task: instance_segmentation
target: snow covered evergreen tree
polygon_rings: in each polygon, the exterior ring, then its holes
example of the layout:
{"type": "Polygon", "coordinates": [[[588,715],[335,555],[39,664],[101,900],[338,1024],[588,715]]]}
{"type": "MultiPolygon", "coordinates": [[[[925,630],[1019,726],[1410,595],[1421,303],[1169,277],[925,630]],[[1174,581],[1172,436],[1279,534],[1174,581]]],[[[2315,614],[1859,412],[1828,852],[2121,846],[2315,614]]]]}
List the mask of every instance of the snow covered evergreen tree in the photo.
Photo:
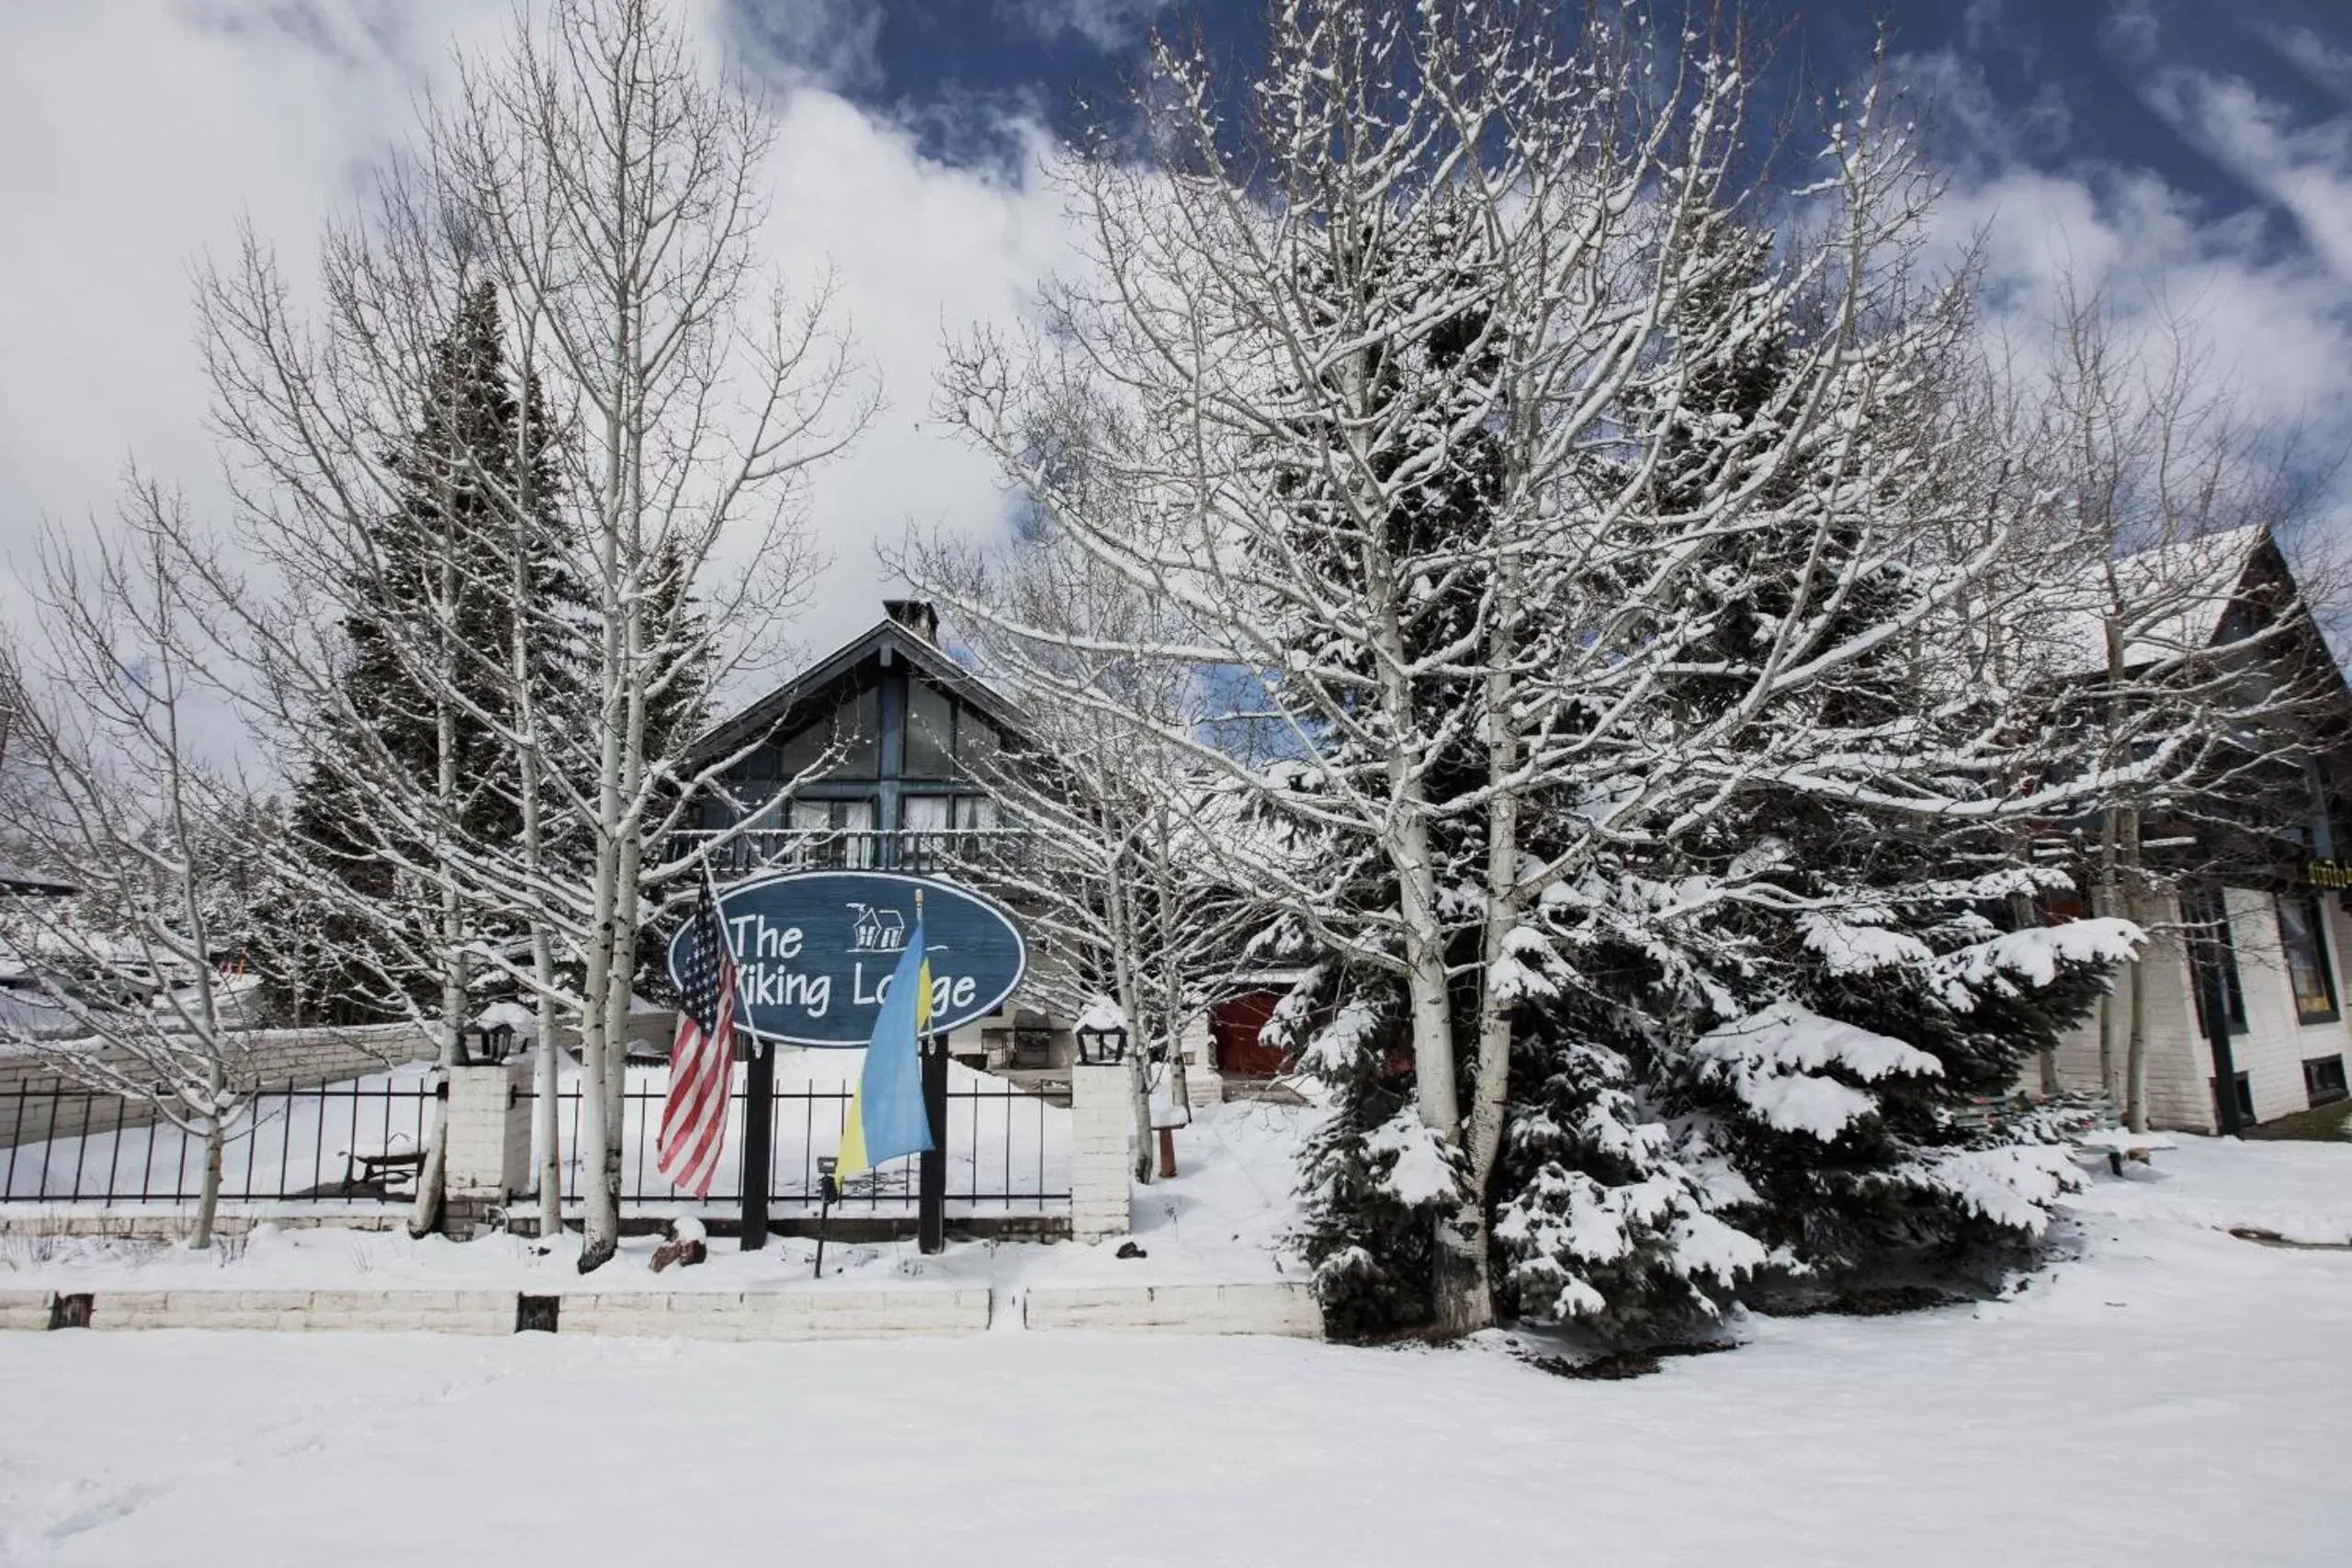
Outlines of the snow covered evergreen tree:
{"type": "Polygon", "coordinates": [[[474,906],[453,942],[439,886],[403,869],[449,854],[421,840],[439,832],[466,846],[507,846],[524,827],[510,734],[518,701],[508,666],[522,622],[532,700],[551,715],[579,715],[593,616],[567,552],[553,432],[536,384],[511,372],[495,288],[479,282],[459,292],[455,317],[437,344],[407,438],[387,457],[397,496],[345,572],[340,703],[314,714],[307,769],[294,791],[292,818],[304,855],[347,895],[334,901],[302,983],[301,1011],[333,1017],[389,1016],[420,1005],[437,1011],[453,947],[512,934],[512,916],[474,906]],[[384,810],[387,795],[434,805],[430,813],[384,810]],[[526,514],[517,513],[516,496],[535,498],[526,514]]]}
{"type": "MultiPolygon", "coordinates": [[[[1577,967],[1613,977],[1596,1032],[1600,1070],[1555,1075],[1570,1097],[1632,1110],[1564,1151],[1557,1111],[1522,1096],[1515,1145],[1553,1159],[1507,1206],[1512,1282],[1523,1306],[1609,1327],[1719,1309],[1722,1287],[1767,1263],[1806,1272],[1884,1266],[1901,1256],[2033,1241],[2071,1176],[2059,1150],[2025,1145],[1974,1108],[2015,1085],[2022,1063],[2086,1015],[2131,939],[2110,921],[2010,933],[2050,873],[2034,868],[2002,792],[2032,754],[1997,700],[1970,694],[1979,666],[1927,638],[1882,637],[1952,564],[1926,545],[1928,514],[1966,484],[1966,455],[1927,448],[1931,483],[1897,485],[1880,445],[1919,459],[1918,432],[1950,426],[1947,379],[1968,362],[1947,306],[1924,317],[1907,388],[1852,403],[1818,448],[1775,452],[1805,333],[1771,281],[1770,240],[1727,225],[1702,240],[1735,258],[1714,285],[1687,296],[1668,352],[1695,344],[1660,441],[1649,502],[1664,517],[1703,513],[1710,496],[1746,484],[1755,498],[1740,527],[1712,539],[1667,619],[1704,628],[1664,682],[1663,722],[1713,730],[1732,762],[1704,818],[1646,823],[1643,878],[1668,898],[1606,942],[1616,961],[1577,967]],[[1579,1247],[1573,1232],[1602,1206],[1577,1190],[1577,1155],[1622,1176],[1629,1149],[1652,1154],[1672,1146],[1723,1259],[1737,1264],[1681,1301],[1626,1290],[1617,1236],[1579,1247]],[[1822,649],[1852,649],[1833,675],[1758,704],[1758,681],[1792,633],[1822,649]],[[1591,1293],[1560,1294],[1564,1254],[1621,1277],[1575,1279],[1591,1293]],[[1941,776],[1933,802],[1901,800],[1909,781],[1941,776]],[[1531,1245],[1549,1220],[1555,1245],[1531,1245]]],[[[1955,615],[1940,630],[1965,648],[1971,628],[1955,615]]]]}

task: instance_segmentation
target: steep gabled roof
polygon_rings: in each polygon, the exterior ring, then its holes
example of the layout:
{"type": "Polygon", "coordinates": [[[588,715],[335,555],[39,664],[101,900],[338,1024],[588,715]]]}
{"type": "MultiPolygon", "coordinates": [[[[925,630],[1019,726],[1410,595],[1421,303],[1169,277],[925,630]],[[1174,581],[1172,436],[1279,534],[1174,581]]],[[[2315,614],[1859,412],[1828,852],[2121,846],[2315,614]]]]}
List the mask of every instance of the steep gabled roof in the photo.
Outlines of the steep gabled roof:
{"type": "Polygon", "coordinates": [[[894,658],[903,658],[935,684],[1015,736],[1025,735],[1030,723],[1017,705],[948,656],[943,649],[895,620],[887,618],[712,727],[695,743],[691,755],[697,763],[733,750],[777,728],[797,705],[814,697],[887,649],[894,658]]]}
{"type": "MultiPolygon", "coordinates": [[[[2114,591],[2127,606],[2140,605],[2143,612],[2129,627],[2124,664],[2135,669],[2207,650],[2222,639],[2224,616],[2254,592],[2267,561],[2285,570],[2267,526],[2253,525],[2155,547],[2114,559],[2114,591]]],[[[2107,669],[2105,610],[2111,599],[2107,560],[2087,559],[2075,578],[2052,582],[2026,605],[2026,618],[2052,674],[2061,678],[2098,675],[2107,669]]]]}
{"type": "Polygon", "coordinates": [[[30,896],[63,897],[76,894],[79,888],[31,869],[0,860],[0,892],[30,896]]]}

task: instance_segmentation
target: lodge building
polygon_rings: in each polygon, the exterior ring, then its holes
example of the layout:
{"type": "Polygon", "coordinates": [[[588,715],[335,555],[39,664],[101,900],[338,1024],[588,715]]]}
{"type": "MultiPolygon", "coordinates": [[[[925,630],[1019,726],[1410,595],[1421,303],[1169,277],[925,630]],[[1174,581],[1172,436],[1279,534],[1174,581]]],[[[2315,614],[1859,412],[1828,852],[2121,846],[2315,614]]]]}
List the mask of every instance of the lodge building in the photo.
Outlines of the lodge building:
{"type": "MultiPolygon", "coordinates": [[[[699,764],[742,752],[701,807],[698,832],[735,831],[714,855],[715,870],[729,880],[778,870],[849,869],[952,874],[1022,913],[1015,881],[1032,852],[1027,833],[1004,825],[980,780],[1024,745],[1028,724],[1018,705],[950,657],[938,642],[938,615],[927,602],[893,599],[875,626],[716,725],[697,742],[693,761],[699,764]],[[820,776],[787,788],[831,756],[820,776]]],[[[997,1013],[956,1031],[948,1040],[949,1054],[971,1066],[1018,1077],[1065,1073],[1077,1051],[1073,1022],[1046,1003],[1035,976],[997,1013]]],[[[1260,987],[1216,1008],[1186,1040],[1188,1088],[1196,1101],[1221,1092],[1219,1066],[1229,1058],[1238,1076],[1271,1076],[1282,1062],[1256,1042],[1273,996],[1260,987]]]]}
{"type": "MultiPolygon", "coordinates": [[[[2258,660],[2232,665],[2230,647],[2268,628],[2299,602],[2301,590],[2268,530],[2253,525],[2188,545],[2211,581],[2145,652],[2151,658],[2193,651],[2242,680],[2294,680],[2306,760],[2272,771],[2246,769],[2220,812],[2143,826],[2152,886],[2134,907],[2116,910],[2151,931],[2141,963],[2148,1115],[2154,1127],[2202,1133],[2267,1122],[2346,1099],[2352,1037],[2343,997],[2352,956],[2352,878],[2341,857],[2351,846],[2352,701],[2340,667],[2309,616],[2301,616],[2258,660]],[[2221,1030],[2207,1011],[2218,997],[2221,1030]]],[[[2119,974],[2113,996],[2071,1033],[2048,1063],[2029,1067],[2024,1089],[2096,1091],[2121,1084],[2132,1022],[2130,988],[2119,974]],[[2111,1066],[2101,1072],[2103,1026],[2111,1066]]],[[[2077,829],[2079,897],[2055,901],[2052,917],[2096,911],[2089,824],[2077,829]]]]}

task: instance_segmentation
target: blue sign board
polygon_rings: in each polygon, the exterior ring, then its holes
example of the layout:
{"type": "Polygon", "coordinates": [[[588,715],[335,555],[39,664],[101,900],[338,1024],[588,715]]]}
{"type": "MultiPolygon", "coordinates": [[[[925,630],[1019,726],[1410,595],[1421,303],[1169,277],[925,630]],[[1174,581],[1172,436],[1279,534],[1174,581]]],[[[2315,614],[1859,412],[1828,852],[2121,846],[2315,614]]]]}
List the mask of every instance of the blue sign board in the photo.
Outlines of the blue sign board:
{"type": "MultiPolygon", "coordinates": [[[[876,1012],[915,923],[919,890],[933,987],[931,1030],[942,1033],[997,1011],[1018,987],[1027,965],[1026,945],[1012,917],[995,903],[967,890],[927,878],[882,872],[821,871],[785,873],[758,877],[721,890],[719,907],[739,970],[739,1023],[764,1041],[820,1047],[864,1047],[871,1036],[876,1012]]],[[[669,962],[674,981],[687,929],[683,927],[671,942],[669,962]]]]}

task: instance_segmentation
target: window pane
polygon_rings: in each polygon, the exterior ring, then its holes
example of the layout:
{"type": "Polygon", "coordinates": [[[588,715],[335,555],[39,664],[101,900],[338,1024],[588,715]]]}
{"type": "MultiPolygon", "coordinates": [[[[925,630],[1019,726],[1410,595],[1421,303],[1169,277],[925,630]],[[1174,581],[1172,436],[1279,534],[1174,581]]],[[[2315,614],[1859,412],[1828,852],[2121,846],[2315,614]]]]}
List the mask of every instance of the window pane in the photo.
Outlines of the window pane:
{"type": "Polygon", "coordinates": [[[910,795],[902,798],[904,827],[910,831],[941,831],[949,828],[951,796],[933,795],[910,795]]]}
{"type": "Polygon", "coordinates": [[[955,798],[957,828],[979,829],[993,828],[997,823],[996,803],[992,798],[982,795],[965,795],[955,798]]]}
{"type": "Polygon", "coordinates": [[[2217,968],[2228,1021],[2234,1028],[2243,1030],[2246,1023],[2244,998],[2222,890],[2208,886],[2185,889],[2181,897],[2183,919],[2191,928],[2187,934],[2192,970],[2192,989],[2200,1032],[2210,1032],[2204,1011],[2207,966],[2217,968]]]}
{"type": "Polygon", "coordinates": [[[742,801],[746,819],[755,828],[763,830],[774,829],[783,825],[783,807],[780,797],[772,794],[763,800],[754,797],[751,789],[745,789],[742,801]]]}
{"type": "Polygon", "coordinates": [[[769,776],[789,781],[817,763],[824,750],[827,730],[825,725],[821,722],[806,727],[770,750],[769,776]]]}
{"type": "Polygon", "coordinates": [[[876,802],[870,798],[832,803],[836,810],[835,823],[842,833],[841,863],[854,868],[870,868],[876,862],[876,802]]]}
{"type": "Polygon", "coordinates": [[[876,776],[878,770],[878,689],[868,687],[851,699],[835,715],[835,736],[842,751],[842,759],[833,773],[840,776],[867,778],[876,776]]]}
{"type": "Polygon", "coordinates": [[[956,737],[957,758],[966,773],[984,779],[996,764],[1000,748],[998,735],[993,728],[967,707],[961,714],[956,737]]]}
{"type": "Polygon", "coordinates": [[[953,704],[945,694],[919,679],[910,679],[903,769],[909,777],[946,778],[954,773],[951,755],[954,713],[953,704]]]}
{"type": "Polygon", "coordinates": [[[2281,894],[2277,900],[2278,921],[2283,954],[2295,998],[2300,1021],[2326,1021],[2337,1016],[2331,975],[2322,944],[2323,919],[2314,900],[2305,894],[2281,894]]]}

